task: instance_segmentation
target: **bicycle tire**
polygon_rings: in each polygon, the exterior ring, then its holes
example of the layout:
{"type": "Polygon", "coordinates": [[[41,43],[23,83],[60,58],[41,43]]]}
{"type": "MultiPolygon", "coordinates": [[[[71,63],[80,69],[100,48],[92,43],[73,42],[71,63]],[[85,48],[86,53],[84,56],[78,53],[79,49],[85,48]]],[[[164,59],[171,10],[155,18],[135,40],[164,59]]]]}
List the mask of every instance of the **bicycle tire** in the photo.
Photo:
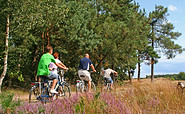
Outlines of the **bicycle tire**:
{"type": "Polygon", "coordinates": [[[101,87],[101,91],[106,91],[107,90],[107,86],[103,81],[103,83],[101,87]]]}
{"type": "Polygon", "coordinates": [[[30,91],[29,96],[29,103],[33,102],[31,101],[39,100],[40,99],[40,95],[39,88],[38,86],[33,86],[30,91]]]}
{"type": "Polygon", "coordinates": [[[62,91],[63,91],[65,97],[70,97],[71,95],[71,89],[69,84],[68,83],[64,83],[62,87],[62,91]]]}
{"type": "Polygon", "coordinates": [[[40,99],[42,103],[50,102],[49,101],[49,92],[47,87],[43,88],[43,89],[40,99]]]}
{"type": "Polygon", "coordinates": [[[81,93],[83,93],[84,89],[83,84],[82,82],[78,83],[76,85],[76,94],[80,92],[81,93]],[[78,84],[80,85],[77,85],[78,84]]]}

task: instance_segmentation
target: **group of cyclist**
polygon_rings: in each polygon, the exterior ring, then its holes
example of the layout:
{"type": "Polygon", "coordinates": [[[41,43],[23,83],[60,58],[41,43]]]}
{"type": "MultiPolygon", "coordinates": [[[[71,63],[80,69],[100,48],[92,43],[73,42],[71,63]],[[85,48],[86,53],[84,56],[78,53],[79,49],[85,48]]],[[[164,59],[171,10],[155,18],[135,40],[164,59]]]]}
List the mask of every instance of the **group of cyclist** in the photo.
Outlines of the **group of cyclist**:
{"type": "MultiPolygon", "coordinates": [[[[39,76],[42,80],[46,80],[46,77],[53,79],[53,83],[51,88],[50,93],[58,93],[54,88],[59,78],[59,76],[57,72],[57,69],[58,67],[64,69],[64,70],[68,70],[68,69],[59,59],[59,55],[58,53],[54,53],[53,55],[53,50],[52,46],[46,46],[46,49],[47,53],[43,54],[40,59],[37,72],[37,76],[39,76]]],[[[87,81],[88,83],[88,92],[91,92],[91,81],[92,81],[89,71],[88,73],[89,67],[90,66],[92,68],[93,72],[97,72],[96,71],[94,67],[94,66],[89,58],[89,54],[85,54],[85,57],[81,59],[80,58],[80,63],[78,73],[80,80],[82,75],[85,76],[83,80],[87,81]]],[[[113,80],[111,78],[110,74],[112,73],[116,74],[115,76],[119,75],[118,74],[117,72],[109,68],[107,69],[102,71],[104,78],[104,79],[108,80],[111,84],[111,89],[113,85],[113,80]]]]}

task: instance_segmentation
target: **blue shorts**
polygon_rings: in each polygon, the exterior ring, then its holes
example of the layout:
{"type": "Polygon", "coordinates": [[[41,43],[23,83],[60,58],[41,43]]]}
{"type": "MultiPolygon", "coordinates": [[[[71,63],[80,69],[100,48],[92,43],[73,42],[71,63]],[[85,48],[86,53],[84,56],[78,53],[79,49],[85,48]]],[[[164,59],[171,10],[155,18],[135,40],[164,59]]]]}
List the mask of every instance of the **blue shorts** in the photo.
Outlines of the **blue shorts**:
{"type": "Polygon", "coordinates": [[[104,78],[106,77],[102,78],[107,81],[109,83],[113,83],[113,81],[111,77],[109,78],[104,78]]]}
{"type": "Polygon", "coordinates": [[[59,79],[59,75],[53,72],[51,72],[48,77],[51,79],[59,79]]]}

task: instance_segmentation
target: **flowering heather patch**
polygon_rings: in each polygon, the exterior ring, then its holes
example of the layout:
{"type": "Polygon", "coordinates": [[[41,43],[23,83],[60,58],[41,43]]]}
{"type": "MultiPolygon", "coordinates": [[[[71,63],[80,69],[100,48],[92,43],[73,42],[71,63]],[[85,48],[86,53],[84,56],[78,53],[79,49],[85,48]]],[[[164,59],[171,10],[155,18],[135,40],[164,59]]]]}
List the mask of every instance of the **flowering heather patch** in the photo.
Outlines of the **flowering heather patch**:
{"type": "Polygon", "coordinates": [[[131,110],[127,103],[123,100],[125,98],[119,97],[115,97],[117,96],[112,93],[101,93],[101,99],[106,102],[108,106],[106,110],[106,113],[114,113],[127,114],[131,114],[131,110]]]}
{"type": "Polygon", "coordinates": [[[121,89],[121,91],[117,90],[118,91],[113,91],[90,93],[86,93],[78,95],[74,95],[73,97],[69,98],[65,98],[52,101],[50,103],[44,104],[40,102],[28,104],[28,103],[23,105],[19,107],[17,107],[16,112],[17,114],[22,113],[34,113],[38,114],[43,113],[47,114],[56,113],[79,114],[84,113],[106,113],[111,114],[118,113],[123,114],[144,113],[148,114],[149,113],[185,113],[185,96],[181,95],[177,92],[175,87],[172,83],[167,80],[163,81],[164,80],[159,80],[159,82],[152,83],[150,82],[146,83],[146,82],[135,83],[128,85],[121,89]]]}
{"type": "Polygon", "coordinates": [[[53,113],[55,114],[60,112],[61,113],[65,113],[70,114],[75,113],[74,107],[72,106],[74,106],[79,102],[79,98],[80,96],[78,95],[76,95],[71,98],[65,98],[52,101],[49,103],[44,104],[40,102],[34,103],[26,103],[23,105],[19,107],[18,106],[15,112],[16,114],[23,113],[27,113],[38,114],[42,113],[49,114],[53,113]]]}

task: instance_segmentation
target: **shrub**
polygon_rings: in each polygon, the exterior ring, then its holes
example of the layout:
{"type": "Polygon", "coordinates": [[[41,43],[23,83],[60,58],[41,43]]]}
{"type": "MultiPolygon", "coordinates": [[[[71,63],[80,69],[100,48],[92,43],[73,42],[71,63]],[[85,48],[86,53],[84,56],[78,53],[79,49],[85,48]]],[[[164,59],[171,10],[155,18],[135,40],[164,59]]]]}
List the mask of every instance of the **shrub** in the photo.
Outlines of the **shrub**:
{"type": "Polygon", "coordinates": [[[16,107],[16,106],[20,106],[21,103],[19,99],[15,98],[13,101],[14,95],[14,94],[9,92],[5,92],[7,91],[3,92],[4,93],[0,94],[0,103],[2,104],[3,112],[10,113],[14,111],[16,107]]]}

